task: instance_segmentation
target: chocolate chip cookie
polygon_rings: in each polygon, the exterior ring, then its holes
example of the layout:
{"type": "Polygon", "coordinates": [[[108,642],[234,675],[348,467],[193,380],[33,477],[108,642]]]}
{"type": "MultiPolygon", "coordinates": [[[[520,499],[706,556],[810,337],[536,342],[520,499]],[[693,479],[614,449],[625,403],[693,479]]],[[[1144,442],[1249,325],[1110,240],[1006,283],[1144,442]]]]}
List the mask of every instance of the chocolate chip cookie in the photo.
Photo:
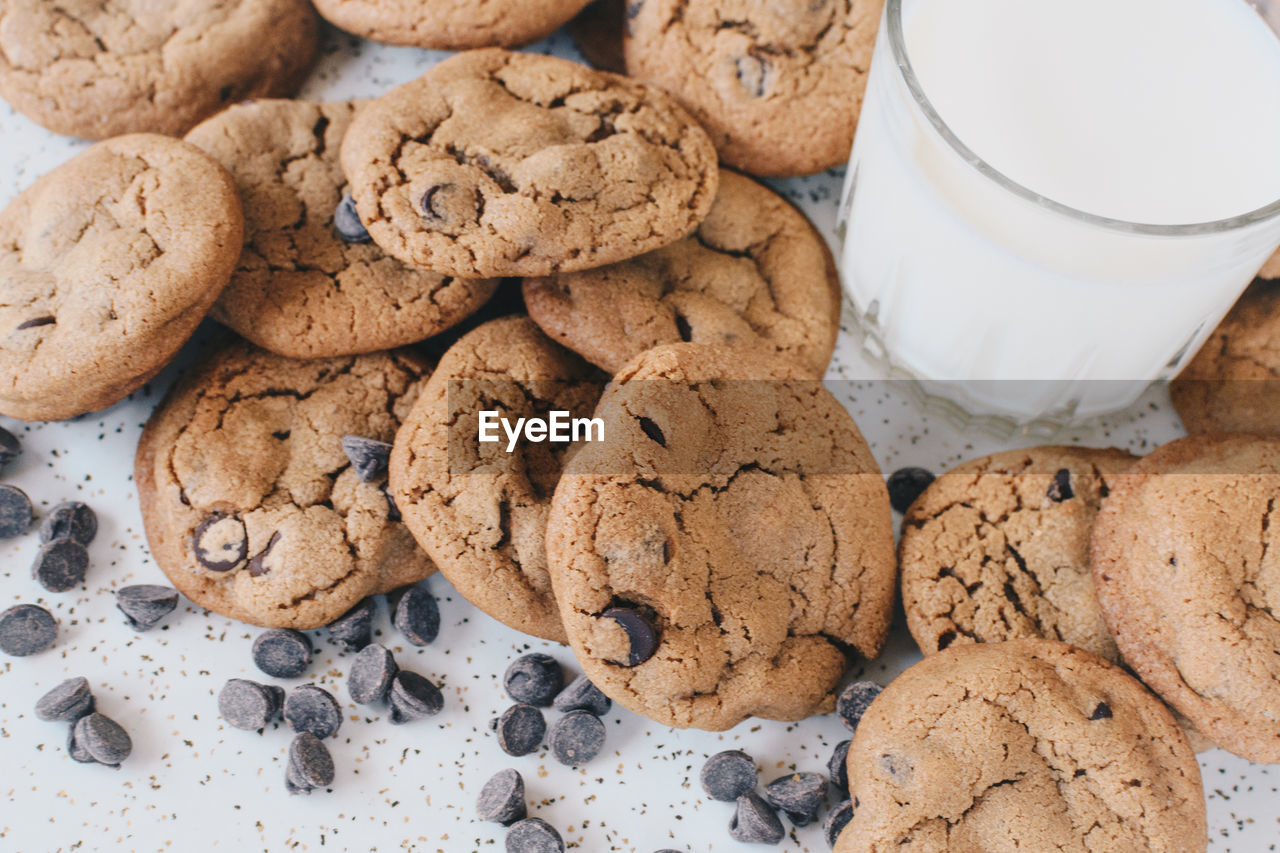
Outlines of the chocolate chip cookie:
{"type": "Polygon", "coordinates": [[[645,255],[602,268],[524,281],[524,298],[531,316],[551,337],[612,373],[641,352],[660,344],[687,341],[736,347],[780,355],[794,360],[815,378],[823,375],[833,352],[838,331],[841,293],[835,265],[825,241],[801,212],[766,187],[733,172],[721,171],[720,190],[708,216],[690,237],[645,255]]]}
{"type": "Polygon", "coordinates": [[[36,181],[0,212],[0,281],[4,291],[0,318],[0,413],[28,420],[58,420],[107,407],[136,390],[164,366],[190,336],[225,285],[235,265],[242,237],[243,219],[233,180],[218,163],[191,145],[160,135],[135,133],[95,145],[36,181]]]}
{"type": "Polygon", "coordinates": [[[262,626],[306,629],[328,624],[368,595],[407,585],[435,570],[402,523],[385,489],[385,476],[356,469],[343,446],[345,437],[390,442],[430,371],[426,362],[404,351],[296,362],[238,341],[221,347],[181,380],[148,421],[138,446],[135,473],[147,536],[155,559],[176,587],[196,603],[227,616],[262,626]]]}
{"type": "Polygon", "coordinates": [[[716,194],[718,173],[714,149],[705,133],[675,102],[654,88],[561,59],[494,49],[462,53],[432,68],[427,74],[373,101],[358,113],[344,142],[341,158],[360,216],[375,242],[404,262],[442,274],[465,277],[534,276],[592,268],[642,254],[684,237],[706,216],[716,194]]]}
{"type": "Polygon", "coordinates": [[[1093,570],[1103,613],[1125,660],[1147,684],[1212,742],[1251,761],[1280,763],[1280,635],[1274,615],[1280,590],[1274,556],[1279,525],[1272,525],[1272,511],[1280,500],[1280,439],[1210,433],[1166,443],[1112,481],[1112,492],[1095,523],[1092,545],[1093,570]]]}
{"type": "Polygon", "coordinates": [[[319,13],[341,29],[381,42],[445,50],[463,50],[493,46],[520,47],[546,37],[576,14],[588,0],[314,0],[319,13]]]}
{"type": "Polygon", "coordinates": [[[999,453],[967,462],[940,476],[917,498],[905,515],[899,551],[903,601],[909,629],[926,656],[955,644],[1039,637],[1064,641],[1116,663],[1120,658],[1102,617],[1089,566],[1089,539],[1093,521],[1114,477],[1137,460],[1123,450],[1047,446],[999,453]]]}
{"type": "Polygon", "coordinates": [[[1048,640],[1018,640],[1004,643],[958,646],[927,658],[893,680],[863,716],[848,752],[848,772],[855,813],[835,846],[836,853],[868,853],[884,851],[1106,851],[1110,853],[1201,853],[1207,847],[1207,816],[1196,757],[1167,709],[1124,671],[1082,650],[1048,640]]]}
{"type": "Polygon", "coordinates": [[[261,347],[295,358],[327,357],[376,351],[416,342],[448,328],[476,310],[494,291],[497,281],[459,279],[410,268],[374,245],[354,214],[339,161],[341,141],[359,105],[355,102],[313,103],[303,101],[267,100],[234,106],[191,130],[186,139],[221,161],[236,179],[246,214],[245,243],[236,272],[211,313],[217,319],[261,347]]]}
{"type": "Polygon", "coordinates": [[[723,731],[751,715],[793,721],[834,708],[834,690],[847,665],[844,648],[870,659],[878,654],[886,637],[896,582],[891,515],[885,483],[855,423],[832,394],[785,359],[762,354],[748,361],[733,350],[684,342],[648,350],[616,375],[595,411],[604,424],[604,441],[584,444],[570,460],[553,497],[547,533],[548,563],[565,630],[587,677],[612,699],[663,724],[723,731]]]}
{"type": "Polygon", "coordinates": [[[791,3],[761,3],[748,0],[632,0],[627,9],[625,52],[628,74],[663,87],[687,107],[710,134],[725,164],[756,175],[781,177],[812,174],[845,162],[849,156],[884,0],[808,0],[791,3]]]}
{"type": "Polygon", "coordinates": [[[546,337],[528,317],[516,316],[491,321],[464,336],[445,354],[396,438],[390,469],[391,490],[408,526],[458,592],[486,613],[513,628],[548,639],[566,641],[547,569],[544,536],[552,496],[571,445],[563,443],[521,441],[513,452],[507,453],[507,436],[500,431],[500,442],[479,442],[479,411],[496,411],[513,423],[518,417],[546,417],[555,409],[574,417],[590,417],[607,377],[546,337]]]}
{"type": "Polygon", "coordinates": [[[162,3],[143,1],[54,3],[35,0],[9,0],[0,4],[0,94],[17,110],[57,133],[99,139],[142,130],[179,135],[225,106],[247,98],[288,95],[300,85],[311,65],[317,42],[317,18],[308,0],[208,0],[204,2],[162,3]]]}
{"type": "Polygon", "coordinates": [[[600,70],[621,74],[626,74],[626,65],[623,50],[623,37],[627,0],[592,0],[565,26],[579,51],[592,66],[600,70]]]}

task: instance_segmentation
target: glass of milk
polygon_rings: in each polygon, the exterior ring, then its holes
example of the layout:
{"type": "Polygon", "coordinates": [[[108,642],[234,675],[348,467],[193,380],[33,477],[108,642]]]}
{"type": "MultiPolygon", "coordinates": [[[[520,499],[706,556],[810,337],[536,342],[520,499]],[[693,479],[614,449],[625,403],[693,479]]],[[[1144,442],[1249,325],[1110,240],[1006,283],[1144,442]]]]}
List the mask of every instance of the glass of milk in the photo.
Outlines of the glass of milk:
{"type": "Polygon", "coordinates": [[[841,269],[844,283],[876,353],[967,412],[1027,422],[1066,422],[1127,406],[1154,380],[1172,376],[1202,343],[1280,241],[1280,0],[887,0],[844,190],[841,269]]]}

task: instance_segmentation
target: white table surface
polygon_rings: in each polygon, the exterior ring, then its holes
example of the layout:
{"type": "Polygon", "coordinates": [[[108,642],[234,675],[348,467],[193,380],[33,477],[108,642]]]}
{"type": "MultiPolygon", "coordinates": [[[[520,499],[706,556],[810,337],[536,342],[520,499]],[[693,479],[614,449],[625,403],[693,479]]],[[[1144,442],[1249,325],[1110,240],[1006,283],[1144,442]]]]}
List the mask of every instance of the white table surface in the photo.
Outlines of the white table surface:
{"type": "MultiPolygon", "coordinates": [[[[218,717],[214,697],[229,677],[269,680],[252,666],[249,645],[258,631],[183,602],[161,628],[139,635],[124,625],[111,593],[122,585],[166,580],[149,558],[130,470],[141,425],[177,371],[172,367],[142,392],[109,410],[70,422],[28,425],[1,419],[23,441],[23,455],[0,475],[28,492],[40,512],[60,501],[79,498],[95,508],[101,522],[86,586],[67,594],[48,594],[28,574],[37,543],[36,533],[0,543],[0,610],[16,602],[35,602],[54,612],[61,630],[55,647],[32,658],[0,658],[0,851],[129,850],[373,850],[452,851],[503,850],[502,827],[473,820],[474,800],[483,782],[501,767],[515,766],[526,779],[531,813],[556,825],[571,848],[588,851],[757,849],[730,840],[726,830],[733,807],[706,799],[696,778],[705,756],[726,748],[745,749],[763,766],[762,783],[794,769],[823,772],[833,746],[848,735],[834,715],[792,724],[749,721],[724,734],[672,730],[620,709],[608,715],[606,750],[582,769],[563,768],[546,752],[514,759],[500,751],[486,723],[508,705],[499,678],[511,658],[533,649],[550,652],[573,674],[579,673],[569,649],[520,635],[475,610],[438,575],[428,583],[441,602],[442,628],[438,641],[420,649],[404,644],[380,611],[381,640],[391,644],[400,664],[442,683],[447,704],[440,716],[400,727],[349,702],[343,681],[350,659],[316,631],[317,651],[309,678],[339,696],[347,718],[330,742],[338,773],[332,791],[289,797],[283,786],[290,731],[281,723],[259,734],[229,728],[218,717]],[[135,752],[120,769],[76,764],[64,752],[66,725],[40,722],[31,711],[37,698],[62,678],[88,676],[102,711],[130,730],[135,752]]],[[[1038,441],[963,431],[920,405],[866,360],[846,305],[844,327],[829,379],[858,421],[885,472],[910,463],[938,471],[979,454],[1038,441]]],[[[1213,851],[1243,853],[1280,849],[1280,801],[1275,770],[1215,750],[1201,756],[1213,851]]],[[[374,96],[423,72],[445,54],[376,44],[329,31],[320,64],[301,95],[316,99],[374,96]]],[[[87,144],[54,136],[0,104],[4,201],[87,144]]],[[[1155,388],[1124,414],[1066,433],[1065,440],[1123,446],[1140,453],[1181,433],[1163,388],[1155,388]]],[[[842,175],[834,173],[778,183],[831,238],[842,175]]],[[[884,683],[919,657],[899,618],[886,654],[849,672],[884,683]]],[[[779,850],[826,851],[820,826],[790,831],[779,850]]],[[[559,33],[533,49],[576,57],[570,41],[559,33]]]]}

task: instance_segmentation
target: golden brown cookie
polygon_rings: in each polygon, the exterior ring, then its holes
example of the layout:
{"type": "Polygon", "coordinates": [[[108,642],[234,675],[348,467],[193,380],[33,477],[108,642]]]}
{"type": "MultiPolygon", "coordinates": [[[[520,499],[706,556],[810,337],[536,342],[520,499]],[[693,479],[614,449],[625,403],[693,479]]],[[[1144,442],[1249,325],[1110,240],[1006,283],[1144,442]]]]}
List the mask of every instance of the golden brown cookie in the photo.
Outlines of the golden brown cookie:
{"type": "Polygon", "coordinates": [[[566,642],[547,569],[544,539],[547,515],[570,445],[561,443],[521,441],[513,452],[508,452],[505,434],[497,444],[478,441],[480,411],[496,411],[511,421],[521,417],[547,418],[551,411],[567,412],[569,417],[590,417],[607,377],[546,337],[528,317],[514,316],[491,321],[462,337],[443,357],[397,435],[390,470],[391,491],[407,525],[452,585],[469,601],[494,618],[518,630],[558,642],[566,642]]]}
{"type": "Polygon", "coordinates": [[[463,50],[493,46],[520,47],[546,37],[576,14],[588,0],[314,0],[317,11],[340,29],[381,42],[445,50],[463,50]]]}
{"type": "Polygon", "coordinates": [[[683,341],[729,346],[781,355],[796,362],[815,378],[824,376],[838,334],[841,294],[838,275],[826,241],[799,210],[763,185],[736,173],[721,171],[720,190],[708,216],[690,237],[644,255],[603,268],[524,281],[524,297],[531,317],[553,338],[611,373],[643,351],[658,345],[683,341]]]}
{"type": "Polygon", "coordinates": [[[619,703],[666,725],[723,731],[751,715],[790,721],[831,710],[834,690],[847,665],[844,649],[872,659],[883,648],[896,585],[891,516],[884,480],[853,420],[830,392],[783,359],[762,355],[747,362],[733,350],[688,343],[650,349],[616,374],[595,412],[604,423],[604,441],[583,444],[567,465],[555,493],[547,533],[548,566],[570,644],[591,681],[619,703]]]}
{"type": "Polygon", "coordinates": [[[1013,853],[1017,851],[1061,851],[1065,853],[1201,853],[1207,846],[1207,817],[1198,764],[1186,740],[1167,709],[1126,672],[1082,650],[1048,640],[1019,640],[1003,643],[958,646],[925,659],[895,679],[872,704],[859,723],[847,756],[850,792],[856,804],[853,817],[836,844],[834,853],[1013,853]]]}
{"type": "Polygon", "coordinates": [[[232,280],[211,312],[213,317],[261,347],[293,358],[315,358],[371,352],[406,345],[439,333],[474,312],[490,296],[498,283],[491,279],[459,279],[410,268],[374,245],[354,214],[339,161],[341,141],[359,106],[357,102],[312,103],[307,101],[266,100],[234,106],[194,128],[185,138],[223,163],[236,180],[246,214],[245,245],[232,280]]]}
{"type": "Polygon", "coordinates": [[[359,112],[343,143],[342,160],[361,219],[376,242],[394,256],[419,268],[461,277],[532,276],[588,269],[645,253],[686,236],[706,215],[716,194],[718,173],[715,152],[705,132],[673,101],[657,89],[558,58],[492,49],[462,53],[435,66],[427,74],[380,97],[359,112]]]}
{"type": "Polygon", "coordinates": [[[905,515],[899,550],[903,601],[910,631],[926,656],[955,644],[1042,637],[1064,641],[1116,663],[1120,658],[1098,605],[1089,564],[1089,539],[1093,521],[1113,479],[1138,458],[1122,450],[1049,446],[1003,452],[973,460],[944,473],[925,490],[905,515]]]}
{"type": "Polygon", "coordinates": [[[1279,525],[1272,526],[1272,513],[1280,497],[1280,439],[1208,433],[1165,444],[1113,480],[1111,494],[1095,522],[1092,546],[1093,571],[1104,615],[1125,661],[1147,684],[1212,742],[1252,761],[1280,763],[1280,626],[1275,617],[1280,590],[1276,560],[1279,525]]]}
{"type": "Polygon", "coordinates": [[[288,359],[237,341],[212,352],[173,388],[149,420],[138,445],[135,473],[147,536],[155,560],[178,589],[199,605],[229,617],[263,626],[308,629],[329,623],[365,597],[414,582],[435,569],[401,522],[385,489],[385,471],[357,472],[343,446],[347,435],[389,443],[429,374],[429,365],[405,350],[305,362],[288,359]]]}
{"type": "Polygon", "coordinates": [[[0,412],[26,420],[59,420],[108,407],[143,385],[168,362],[197,327],[234,270],[242,237],[243,219],[233,180],[218,163],[191,145],[156,134],[131,134],[94,145],[34,182],[0,213],[0,401],[0,412]]]}

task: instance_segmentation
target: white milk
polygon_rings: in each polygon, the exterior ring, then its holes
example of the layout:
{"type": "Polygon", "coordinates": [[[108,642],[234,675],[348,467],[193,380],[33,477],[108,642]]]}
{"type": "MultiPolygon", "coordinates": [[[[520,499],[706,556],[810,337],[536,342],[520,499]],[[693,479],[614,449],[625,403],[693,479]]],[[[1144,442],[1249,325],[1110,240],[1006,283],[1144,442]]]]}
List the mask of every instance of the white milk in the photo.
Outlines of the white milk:
{"type": "Polygon", "coordinates": [[[1126,405],[1153,379],[1168,375],[1190,356],[1280,241],[1280,216],[1195,230],[1175,227],[1243,216],[1280,200],[1280,39],[1244,0],[889,0],[847,177],[842,271],[847,289],[871,333],[894,364],[925,380],[1038,380],[1032,383],[939,383],[930,387],[975,411],[1004,413],[1023,420],[1042,415],[1085,415],[1126,405]],[[889,35],[900,2],[904,48],[925,96],[961,145],[1028,192],[1012,190],[960,154],[928,119],[898,69],[889,35]],[[1036,200],[1034,194],[1097,217],[1166,228],[1100,223],[1036,200]]]}

